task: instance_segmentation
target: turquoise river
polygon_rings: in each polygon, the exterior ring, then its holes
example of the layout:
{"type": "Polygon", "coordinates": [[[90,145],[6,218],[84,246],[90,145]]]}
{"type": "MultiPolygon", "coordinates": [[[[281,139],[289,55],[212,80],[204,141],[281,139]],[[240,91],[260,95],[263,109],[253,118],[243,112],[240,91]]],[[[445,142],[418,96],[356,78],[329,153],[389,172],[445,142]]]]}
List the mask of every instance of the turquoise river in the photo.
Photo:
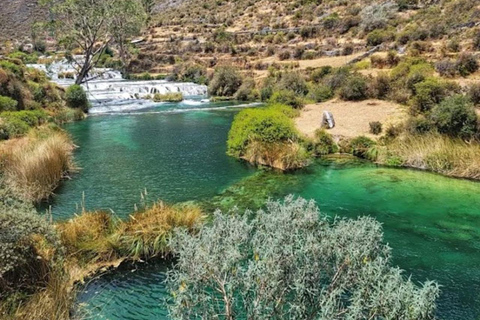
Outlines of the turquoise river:
{"type": "MultiPolygon", "coordinates": [[[[208,208],[237,206],[242,207],[260,207],[268,197],[279,198],[292,194],[315,200],[323,212],[346,217],[369,215],[379,220],[384,225],[385,239],[393,249],[394,262],[416,281],[436,280],[441,284],[442,294],[438,301],[438,315],[440,319],[480,320],[480,183],[443,177],[435,174],[411,170],[385,168],[358,161],[341,159],[319,161],[303,171],[287,174],[257,169],[227,156],[225,143],[231,122],[238,109],[224,104],[206,104],[194,108],[184,104],[165,104],[138,113],[95,116],[67,126],[77,145],[76,160],[81,170],[70,180],[65,182],[50,205],[55,219],[68,219],[82,206],[88,209],[110,209],[123,218],[133,211],[136,204],[141,204],[140,195],[146,188],[149,201],[161,199],[171,203],[195,200],[204,203],[208,208]]],[[[156,262],[144,265],[128,266],[91,281],[78,296],[78,311],[87,319],[135,320],[168,319],[164,301],[167,296],[163,282],[168,263],[156,262]]]]}

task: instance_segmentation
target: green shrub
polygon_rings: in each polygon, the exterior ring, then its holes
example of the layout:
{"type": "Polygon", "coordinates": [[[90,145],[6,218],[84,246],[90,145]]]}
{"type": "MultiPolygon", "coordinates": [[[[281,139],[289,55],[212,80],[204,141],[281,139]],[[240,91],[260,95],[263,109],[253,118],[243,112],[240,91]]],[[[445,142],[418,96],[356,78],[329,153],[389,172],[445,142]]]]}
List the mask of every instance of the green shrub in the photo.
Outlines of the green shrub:
{"type": "Polygon", "coordinates": [[[370,129],[370,133],[375,135],[379,135],[382,131],[382,123],[378,121],[374,121],[369,123],[370,129]]]}
{"type": "Polygon", "coordinates": [[[172,242],[173,251],[177,254],[177,263],[167,276],[168,292],[172,292],[171,313],[175,319],[196,319],[201,314],[203,319],[228,319],[238,319],[236,315],[242,315],[241,319],[367,319],[374,315],[378,319],[424,320],[433,319],[436,309],[435,300],[439,294],[439,287],[434,281],[417,285],[398,268],[392,266],[391,249],[384,243],[381,224],[369,217],[362,217],[352,220],[328,217],[321,213],[314,202],[290,196],[281,202],[268,201],[263,210],[253,213],[247,210],[244,214],[232,214],[217,212],[210,223],[204,224],[201,231],[195,233],[179,230],[172,242]]]}
{"type": "MultiPolygon", "coordinates": [[[[17,64],[10,61],[4,60],[0,60],[0,67],[11,72],[17,76],[18,77],[23,77],[24,75],[24,69],[21,65],[17,64]]],[[[19,63],[21,64],[21,61],[19,60],[20,61],[19,63]]]]}
{"type": "MultiPolygon", "coordinates": [[[[49,271],[57,260],[51,257],[58,258],[62,252],[59,239],[53,226],[43,217],[38,214],[32,206],[18,202],[14,204],[4,198],[2,194],[2,201],[0,201],[0,279],[0,292],[5,293],[31,293],[36,289],[45,285],[48,280],[49,271]]],[[[0,190],[1,193],[5,193],[5,190],[0,190]]]]}
{"type": "Polygon", "coordinates": [[[412,114],[424,113],[431,110],[433,106],[439,103],[446,97],[447,93],[447,87],[446,83],[436,78],[428,78],[423,81],[418,83],[414,85],[415,91],[415,95],[412,102],[411,110],[410,110],[412,114]]]}
{"type": "Polygon", "coordinates": [[[378,29],[371,32],[367,35],[367,45],[372,46],[376,46],[381,44],[385,42],[394,40],[395,36],[392,32],[384,30],[380,30],[378,29]]]}
{"type": "Polygon", "coordinates": [[[332,91],[330,87],[323,85],[318,85],[312,87],[309,92],[308,97],[318,103],[323,102],[329,100],[334,97],[334,92],[332,91]]]}
{"type": "Polygon", "coordinates": [[[367,158],[367,154],[368,150],[377,144],[372,140],[364,136],[360,136],[355,138],[349,142],[349,151],[354,155],[361,158],[367,158]]]}
{"type": "Polygon", "coordinates": [[[340,67],[342,68],[337,68],[332,70],[332,71],[324,80],[324,84],[328,86],[334,91],[338,89],[344,85],[350,76],[351,75],[350,70],[348,67],[340,67]]]}
{"type": "Polygon", "coordinates": [[[277,84],[276,85],[277,90],[288,90],[293,92],[298,95],[306,95],[308,92],[308,87],[306,82],[302,75],[298,72],[286,72],[281,74],[277,84]]]}
{"type": "Polygon", "coordinates": [[[37,63],[38,59],[38,55],[35,53],[28,54],[20,51],[16,51],[8,55],[9,58],[18,59],[22,61],[23,63],[28,64],[32,64],[37,63]]]}
{"type": "Polygon", "coordinates": [[[480,104],[480,83],[474,83],[470,85],[468,89],[468,96],[473,104],[476,106],[479,106],[480,104]]]}
{"type": "Polygon", "coordinates": [[[470,53],[462,53],[458,58],[455,64],[457,70],[460,75],[464,77],[469,75],[475,72],[479,69],[479,65],[476,58],[470,53]]]}
{"type": "Polygon", "coordinates": [[[4,112],[0,114],[0,117],[8,121],[13,119],[17,119],[22,121],[26,123],[30,127],[37,126],[46,122],[48,117],[45,111],[41,110],[21,110],[23,111],[4,112]]]}
{"type": "Polygon", "coordinates": [[[180,102],[183,100],[183,96],[182,93],[178,92],[173,92],[164,94],[156,93],[153,97],[153,101],[156,102],[180,102]]]}
{"type": "Polygon", "coordinates": [[[303,99],[299,97],[298,96],[295,92],[288,90],[280,90],[278,91],[274,91],[269,100],[268,99],[269,103],[274,104],[284,104],[290,106],[294,108],[299,109],[303,108],[304,104],[303,99]]]}
{"type": "Polygon", "coordinates": [[[462,95],[456,95],[446,99],[432,110],[431,118],[437,130],[441,133],[456,137],[456,136],[467,139],[472,137],[476,133],[477,127],[477,117],[473,105],[468,98],[462,95]]]}
{"type": "Polygon", "coordinates": [[[85,112],[87,112],[90,106],[85,90],[79,85],[71,85],[71,86],[67,88],[66,92],[65,97],[67,104],[70,108],[79,109],[80,109],[85,112]]]}
{"type": "Polygon", "coordinates": [[[480,50],[480,29],[476,29],[474,32],[473,39],[473,46],[475,50],[480,50]]]}
{"type": "Polygon", "coordinates": [[[313,70],[310,76],[311,81],[318,83],[331,73],[333,68],[330,66],[323,66],[323,67],[313,70]]]}
{"type": "Polygon", "coordinates": [[[338,151],[338,147],[333,139],[331,135],[324,130],[316,130],[315,135],[314,142],[315,154],[320,156],[322,155],[326,155],[334,153],[338,151]]]}
{"type": "Polygon", "coordinates": [[[252,78],[248,78],[244,80],[242,84],[237,91],[234,96],[235,100],[244,101],[254,101],[258,99],[258,91],[255,90],[255,82],[252,78]]]}
{"type": "Polygon", "coordinates": [[[232,97],[237,91],[243,82],[243,77],[235,67],[225,66],[216,68],[214,75],[209,85],[208,90],[209,94],[213,96],[223,96],[232,97]]]}
{"type": "Polygon", "coordinates": [[[380,73],[370,81],[369,86],[369,95],[370,95],[375,98],[380,99],[385,99],[390,94],[391,90],[391,80],[387,73],[380,73]]]}
{"type": "Polygon", "coordinates": [[[340,89],[339,93],[341,98],[348,101],[358,101],[363,100],[368,98],[368,85],[367,81],[365,77],[361,75],[353,75],[347,79],[344,85],[340,89]]]}
{"type": "Polygon", "coordinates": [[[421,116],[414,117],[410,117],[406,123],[406,129],[409,133],[414,135],[417,134],[424,134],[431,131],[432,127],[432,122],[428,119],[423,116],[419,115],[421,116]]]}
{"type": "Polygon", "coordinates": [[[0,112],[5,111],[15,111],[18,104],[18,102],[13,99],[9,97],[3,96],[0,95],[0,112]]]}
{"type": "Polygon", "coordinates": [[[273,108],[266,108],[264,109],[245,109],[236,115],[228,136],[227,147],[228,154],[234,156],[239,157],[244,154],[248,145],[252,141],[256,141],[268,143],[283,142],[296,139],[297,133],[292,120],[285,113],[273,108]]]}
{"type": "Polygon", "coordinates": [[[22,136],[26,134],[30,128],[28,124],[20,119],[16,118],[12,118],[8,119],[0,119],[0,140],[4,140],[12,138],[14,138],[22,136]]]}

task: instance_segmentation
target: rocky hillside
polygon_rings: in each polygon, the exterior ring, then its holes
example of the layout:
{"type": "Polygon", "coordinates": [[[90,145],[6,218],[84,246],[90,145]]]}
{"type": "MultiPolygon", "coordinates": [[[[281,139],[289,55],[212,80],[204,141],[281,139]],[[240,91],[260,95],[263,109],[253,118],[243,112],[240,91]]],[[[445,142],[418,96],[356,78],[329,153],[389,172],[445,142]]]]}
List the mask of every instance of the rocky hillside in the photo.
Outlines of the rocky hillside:
{"type": "Polygon", "coordinates": [[[30,37],[31,35],[32,26],[35,22],[45,20],[48,16],[48,10],[42,7],[38,4],[38,0],[1,0],[0,11],[0,41],[10,40],[17,41],[23,41],[26,37],[30,37]]]}
{"type": "Polygon", "coordinates": [[[262,0],[258,1],[244,0],[157,0],[156,12],[149,27],[144,36],[145,42],[139,45],[140,54],[131,64],[131,72],[169,73],[179,61],[191,61],[209,68],[222,64],[232,64],[261,76],[273,64],[280,63],[303,69],[322,66],[324,57],[338,59],[328,61],[328,65],[344,64],[368,52],[393,50],[401,54],[407,53],[413,56],[424,56],[434,61],[454,56],[464,51],[477,52],[480,46],[477,40],[480,28],[480,6],[478,0],[354,0],[350,1],[334,0],[262,0]]]}

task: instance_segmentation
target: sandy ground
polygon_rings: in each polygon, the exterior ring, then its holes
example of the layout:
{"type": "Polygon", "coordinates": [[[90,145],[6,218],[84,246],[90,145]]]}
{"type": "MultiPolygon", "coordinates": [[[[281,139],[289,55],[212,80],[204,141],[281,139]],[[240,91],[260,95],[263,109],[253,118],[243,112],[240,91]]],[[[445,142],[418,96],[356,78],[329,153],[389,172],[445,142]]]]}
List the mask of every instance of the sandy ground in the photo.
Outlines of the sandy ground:
{"type": "Polygon", "coordinates": [[[349,102],[336,99],[324,103],[307,105],[301,112],[300,116],[294,120],[299,131],[308,136],[313,137],[315,131],[320,128],[322,119],[323,111],[329,111],[333,114],[336,124],[334,128],[327,131],[335,136],[355,137],[361,135],[372,137],[377,137],[369,133],[369,123],[373,121],[380,121],[383,125],[384,130],[391,124],[401,121],[406,115],[404,108],[400,105],[391,102],[378,100],[367,100],[359,102],[349,102]]]}

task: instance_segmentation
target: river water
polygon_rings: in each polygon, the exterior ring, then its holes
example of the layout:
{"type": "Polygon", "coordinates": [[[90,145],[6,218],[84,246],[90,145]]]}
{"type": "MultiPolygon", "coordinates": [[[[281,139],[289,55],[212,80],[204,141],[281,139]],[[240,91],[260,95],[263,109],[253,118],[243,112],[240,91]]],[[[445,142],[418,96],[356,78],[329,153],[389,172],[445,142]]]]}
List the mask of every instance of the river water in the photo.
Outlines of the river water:
{"type": "MultiPolygon", "coordinates": [[[[208,208],[229,208],[236,205],[242,208],[259,208],[269,197],[277,199],[292,194],[316,200],[321,210],[327,214],[348,217],[367,215],[377,218],[384,225],[385,239],[393,249],[394,263],[407,271],[406,276],[412,274],[415,281],[436,280],[442,285],[442,294],[438,301],[438,314],[441,319],[479,320],[480,314],[480,183],[443,177],[435,174],[417,171],[379,167],[356,160],[321,160],[304,170],[286,174],[268,170],[259,170],[226,155],[226,141],[231,122],[237,111],[246,106],[232,103],[212,103],[199,97],[188,97],[184,102],[155,104],[138,98],[139,94],[181,92],[187,96],[203,94],[207,88],[190,84],[179,84],[156,81],[131,83],[120,79],[117,73],[112,73],[110,79],[89,82],[90,98],[94,106],[88,119],[65,126],[79,147],[75,153],[79,173],[60,187],[55,198],[41,209],[49,207],[57,220],[68,219],[83,207],[87,209],[108,209],[121,217],[128,216],[141,201],[141,193],[148,192],[147,201],[151,202],[160,199],[169,202],[198,201],[208,208]]],[[[163,283],[167,262],[158,262],[139,266],[128,266],[90,282],[78,295],[78,312],[86,319],[137,320],[168,319],[164,301],[168,296],[163,283]]],[[[70,81],[58,80],[59,84],[70,85],[70,81]]]]}

